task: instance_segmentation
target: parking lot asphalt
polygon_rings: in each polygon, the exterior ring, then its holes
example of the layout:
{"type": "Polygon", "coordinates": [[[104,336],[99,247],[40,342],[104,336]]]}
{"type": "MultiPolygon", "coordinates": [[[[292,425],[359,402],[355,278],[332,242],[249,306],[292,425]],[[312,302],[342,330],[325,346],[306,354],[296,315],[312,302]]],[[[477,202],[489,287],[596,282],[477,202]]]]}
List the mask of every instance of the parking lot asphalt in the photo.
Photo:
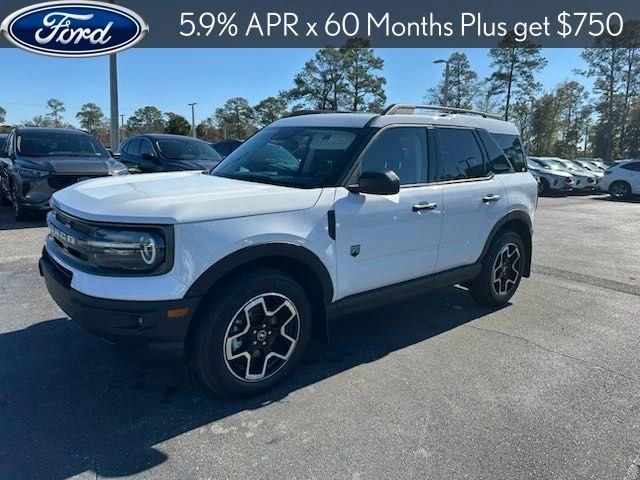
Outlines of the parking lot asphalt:
{"type": "Polygon", "coordinates": [[[535,228],[534,276],[524,282],[508,307],[495,310],[477,307],[462,287],[447,288],[408,302],[341,319],[333,325],[331,346],[314,344],[300,367],[277,389],[258,398],[227,402],[207,395],[190,379],[180,361],[150,358],[106,344],[67,319],[48,296],[36,266],[45,233],[42,220],[16,226],[5,206],[0,213],[0,479],[133,478],[164,479],[333,479],[619,479],[640,479],[640,341],[636,330],[640,321],[640,202],[612,202],[596,195],[540,199],[535,228]]]}

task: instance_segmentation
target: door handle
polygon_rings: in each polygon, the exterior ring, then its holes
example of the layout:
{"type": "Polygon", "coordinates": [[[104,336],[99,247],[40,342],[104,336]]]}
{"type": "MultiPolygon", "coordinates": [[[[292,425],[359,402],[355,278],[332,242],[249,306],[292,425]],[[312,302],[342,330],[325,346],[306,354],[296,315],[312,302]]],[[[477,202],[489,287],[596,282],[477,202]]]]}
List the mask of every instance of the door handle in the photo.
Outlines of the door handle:
{"type": "Polygon", "coordinates": [[[435,203],[421,202],[422,203],[414,204],[412,208],[413,212],[418,212],[424,210],[433,210],[437,208],[437,204],[435,203]]]}
{"type": "Polygon", "coordinates": [[[482,200],[486,203],[491,202],[495,202],[499,200],[500,200],[501,196],[497,194],[489,194],[482,198],[482,200]]]}

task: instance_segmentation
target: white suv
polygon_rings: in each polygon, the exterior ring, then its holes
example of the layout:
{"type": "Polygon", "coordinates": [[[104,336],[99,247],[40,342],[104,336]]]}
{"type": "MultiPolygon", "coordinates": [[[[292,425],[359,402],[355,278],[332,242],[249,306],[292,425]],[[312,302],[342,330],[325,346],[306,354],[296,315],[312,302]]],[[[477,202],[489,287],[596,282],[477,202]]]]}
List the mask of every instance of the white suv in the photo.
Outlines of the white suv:
{"type": "Polygon", "coordinates": [[[537,201],[536,182],[528,171],[516,127],[478,112],[395,104],[381,114],[323,113],[301,112],[275,122],[251,137],[211,172],[170,172],[86,181],[55,193],[48,219],[50,230],[39,266],[51,295],[67,314],[98,335],[110,340],[175,343],[185,347],[185,355],[204,385],[222,395],[252,394],[270,387],[288,373],[303,354],[311,335],[328,340],[328,320],[338,315],[375,306],[452,284],[464,284],[479,304],[505,305],[530,271],[532,222],[537,201]],[[494,139],[503,141],[511,162],[494,139]]]}
{"type": "Polygon", "coordinates": [[[604,177],[601,183],[601,189],[610,193],[613,198],[618,199],[624,199],[636,194],[640,194],[640,160],[625,159],[617,162],[608,168],[604,173],[604,177]]]}

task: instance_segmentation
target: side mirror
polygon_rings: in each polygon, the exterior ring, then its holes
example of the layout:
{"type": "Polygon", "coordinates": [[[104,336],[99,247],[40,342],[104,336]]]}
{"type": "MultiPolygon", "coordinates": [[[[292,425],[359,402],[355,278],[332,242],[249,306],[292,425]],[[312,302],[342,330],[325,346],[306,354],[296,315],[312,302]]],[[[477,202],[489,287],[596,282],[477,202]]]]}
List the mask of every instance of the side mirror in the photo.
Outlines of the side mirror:
{"type": "Polygon", "coordinates": [[[509,173],[513,171],[510,165],[503,163],[495,162],[497,163],[493,163],[492,167],[492,171],[497,174],[504,173],[509,173]]]}
{"type": "Polygon", "coordinates": [[[145,153],[141,154],[141,156],[142,159],[151,161],[155,163],[158,163],[159,161],[156,155],[152,154],[145,153]]]}
{"type": "Polygon", "coordinates": [[[380,195],[393,195],[398,193],[400,189],[400,180],[396,173],[388,169],[381,171],[366,171],[361,174],[358,180],[358,184],[349,189],[355,193],[360,193],[380,195]]]}

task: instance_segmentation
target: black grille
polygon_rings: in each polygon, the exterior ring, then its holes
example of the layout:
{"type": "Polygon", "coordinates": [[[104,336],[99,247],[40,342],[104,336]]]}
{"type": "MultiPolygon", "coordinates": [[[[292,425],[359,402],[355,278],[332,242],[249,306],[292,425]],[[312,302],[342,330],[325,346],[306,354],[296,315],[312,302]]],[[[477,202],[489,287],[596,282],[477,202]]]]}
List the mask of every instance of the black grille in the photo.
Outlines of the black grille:
{"type": "Polygon", "coordinates": [[[63,278],[67,286],[70,286],[72,279],[73,275],[70,271],[63,267],[56,261],[50,256],[45,248],[43,251],[42,256],[44,260],[50,263],[63,278]]]}
{"type": "Polygon", "coordinates": [[[82,180],[104,176],[105,175],[64,175],[54,174],[49,177],[48,182],[49,186],[54,189],[61,189],[74,184],[82,180]]]}

